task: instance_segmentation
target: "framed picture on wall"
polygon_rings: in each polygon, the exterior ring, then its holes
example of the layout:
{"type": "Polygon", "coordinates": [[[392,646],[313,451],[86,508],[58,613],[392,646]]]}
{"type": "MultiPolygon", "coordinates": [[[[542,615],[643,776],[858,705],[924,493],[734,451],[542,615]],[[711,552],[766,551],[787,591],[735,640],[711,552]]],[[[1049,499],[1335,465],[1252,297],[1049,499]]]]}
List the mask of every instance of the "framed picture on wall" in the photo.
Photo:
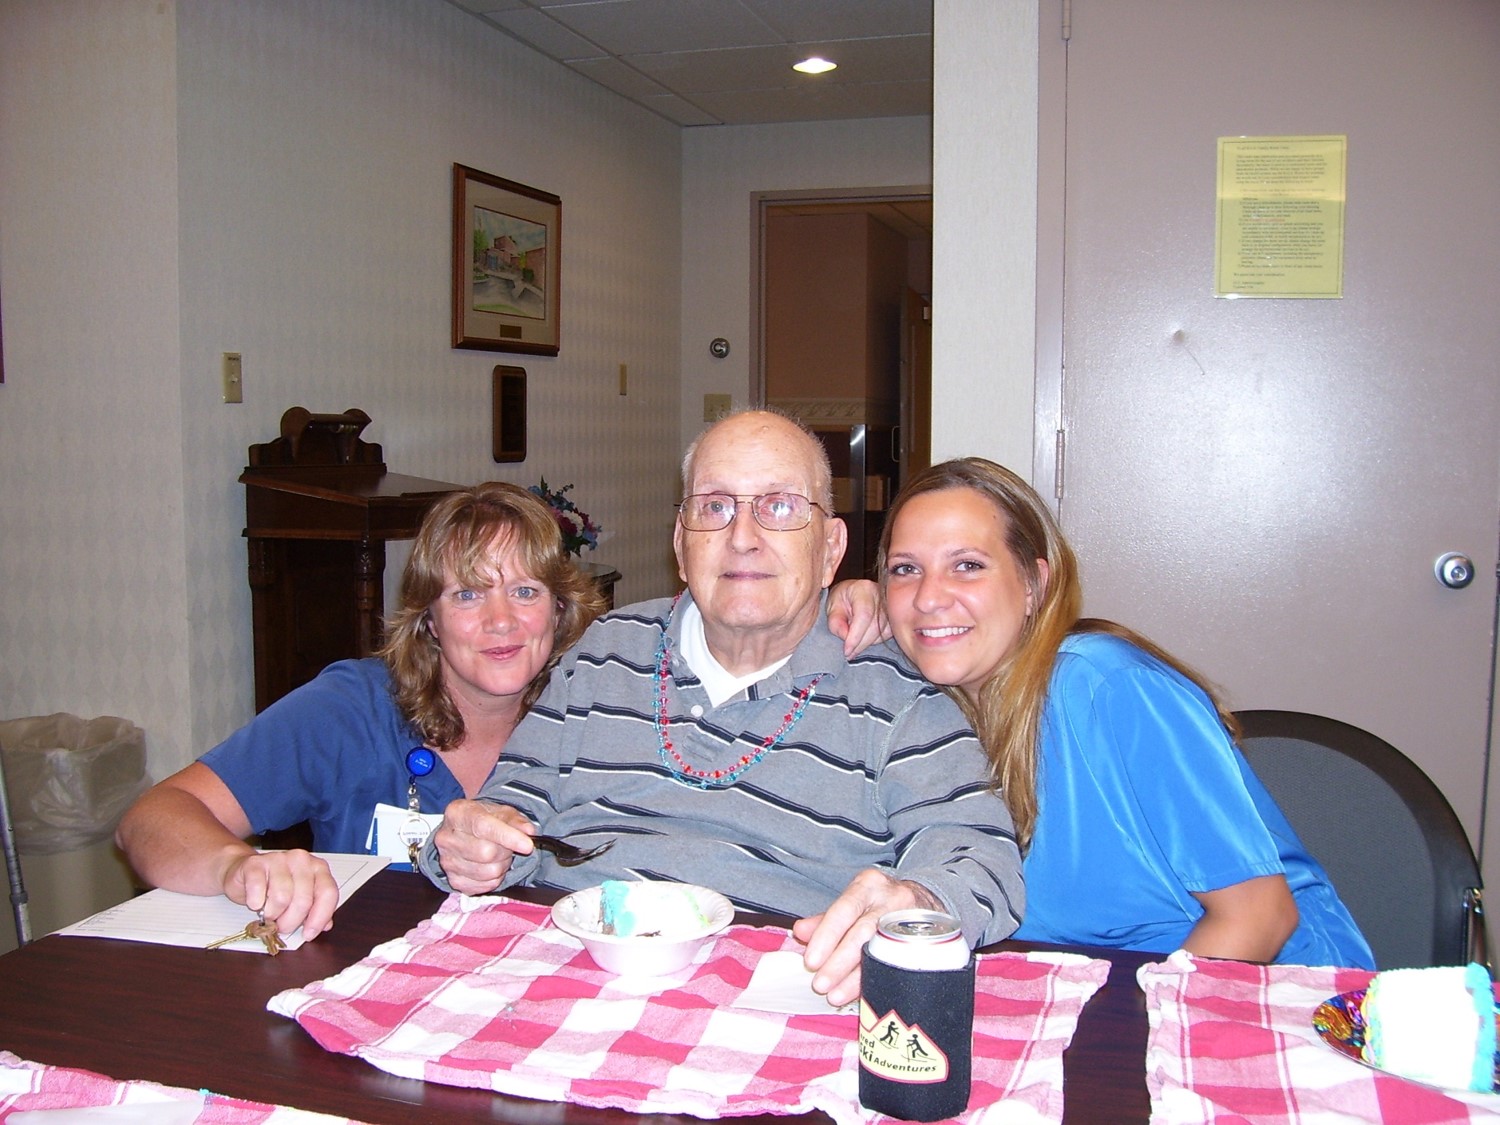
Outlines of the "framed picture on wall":
{"type": "Polygon", "coordinates": [[[560,197],[456,163],[453,167],[453,347],[556,356],[559,351],[561,201],[560,197]]]}

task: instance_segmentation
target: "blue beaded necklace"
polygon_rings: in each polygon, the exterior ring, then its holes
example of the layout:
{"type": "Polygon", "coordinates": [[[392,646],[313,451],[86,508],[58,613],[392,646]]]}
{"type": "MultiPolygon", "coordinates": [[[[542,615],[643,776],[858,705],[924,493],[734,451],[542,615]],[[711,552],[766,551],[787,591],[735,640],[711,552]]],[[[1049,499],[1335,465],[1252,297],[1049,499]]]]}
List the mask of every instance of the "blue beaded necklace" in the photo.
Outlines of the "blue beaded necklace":
{"type": "Polygon", "coordinates": [[[654,676],[656,691],[654,723],[659,742],[659,758],[679,782],[703,789],[721,789],[734,785],[745,773],[761,761],[795,726],[806,707],[809,697],[822,675],[814,676],[799,692],[790,710],[785,714],[781,725],[756,751],[745,754],[732,768],[707,771],[695,769],[677,752],[669,737],[669,715],[667,683],[671,676],[668,631],[680,593],[662,626],[656,653],[654,676]]]}

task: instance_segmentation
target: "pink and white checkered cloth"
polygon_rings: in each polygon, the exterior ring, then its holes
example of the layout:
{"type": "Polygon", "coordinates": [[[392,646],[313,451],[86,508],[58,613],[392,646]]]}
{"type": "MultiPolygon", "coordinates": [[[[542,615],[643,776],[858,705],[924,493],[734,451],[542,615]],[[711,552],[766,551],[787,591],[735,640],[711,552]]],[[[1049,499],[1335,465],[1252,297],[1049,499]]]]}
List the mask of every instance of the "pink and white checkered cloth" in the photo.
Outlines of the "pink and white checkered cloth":
{"type": "Polygon", "coordinates": [[[153,1119],[166,1120],[170,1108],[197,1106],[196,1114],[188,1119],[196,1125],[360,1125],[343,1118],[140,1081],[123,1082],[84,1070],[47,1066],[24,1060],[10,1052],[0,1051],[0,1124],[18,1112],[121,1106],[136,1106],[153,1119]]]}
{"type": "Polygon", "coordinates": [[[1146,995],[1150,1026],[1146,1059],[1153,1125],[1204,1125],[1208,1123],[1326,1125],[1369,1123],[1440,1125],[1500,1120],[1500,1095],[1448,1093],[1375,1070],[1341,1054],[1323,1041],[1311,1023],[1314,1010],[1329,997],[1364,987],[1373,974],[1362,970],[1259,965],[1197,958],[1179,950],[1164,962],[1142,965],[1137,977],[1146,995]]]}
{"type": "MultiPolygon", "coordinates": [[[[274,996],[267,1007],[296,1020],[329,1051],[355,1055],[392,1074],[536,1099],[653,1113],[718,1117],[824,1111],[840,1125],[859,1125],[876,1117],[857,1105],[856,1015],[778,1015],[733,1007],[764,952],[799,947],[787,930],[733,926],[704,948],[694,965],[664,982],[633,982],[598,969],[578,942],[550,924],[547,908],[506,899],[451,896],[435,916],[334,977],[274,996]]],[[[1080,1011],[1108,975],[1108,963],[1066,954],[1000,954],[979,959],[971,1107],[960,1120],[981,1125],[1062,1121],[1062,1052],[1071,1040],[1080,1011]]]]}

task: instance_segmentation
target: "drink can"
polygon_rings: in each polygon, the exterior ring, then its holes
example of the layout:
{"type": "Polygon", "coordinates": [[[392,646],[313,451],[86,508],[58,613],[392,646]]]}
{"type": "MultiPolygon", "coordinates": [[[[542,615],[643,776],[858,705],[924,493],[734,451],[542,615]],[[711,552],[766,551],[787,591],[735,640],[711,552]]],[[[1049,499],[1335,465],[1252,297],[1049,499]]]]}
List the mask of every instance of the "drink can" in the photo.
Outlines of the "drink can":
{"type": "Polygon", "coordinates": [[[862,960],[859,1020],[859,1097],[864,1108],[905,1120],[931,1122],[957,1116],[965,1111],[970,1096],[975,963],[956,920],[947,914],[926,910],[902,910],[882,916],[876,934],[866,946],[862,960]]]}
{"type": "Polygon", "coordinates": [[[909,909],[886,914],[880,920],[876,934],[869,943],[871,955],[895,967],[914,970],[962,969],[969,961],[970,952],[956,919],[946,913],[922,909],[909,909]]]}

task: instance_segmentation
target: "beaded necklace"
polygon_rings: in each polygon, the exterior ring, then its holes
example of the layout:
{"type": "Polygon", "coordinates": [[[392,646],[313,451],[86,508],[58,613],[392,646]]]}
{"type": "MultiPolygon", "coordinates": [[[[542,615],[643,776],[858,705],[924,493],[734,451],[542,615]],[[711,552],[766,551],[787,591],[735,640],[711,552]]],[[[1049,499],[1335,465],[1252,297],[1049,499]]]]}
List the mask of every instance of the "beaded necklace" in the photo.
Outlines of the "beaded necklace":
{"type": "Polygon", "coordinates": [[[726,788],[735,784],[743,774],[760,762],[795,726],[805,709],[809,696],[823,674],[813,677],[798,694],[790,710],[785,714],[781,725],[755,752],[744,754],[732,768],[707,771],[698,770],[687,763],[674,747],[669,736],[669,715],[667,683],[671,677],[669,644],[667,634],[677,604],[675,600],[663,625],[657,649],[654,674],[656,693],[654,724],[659,741],[659,755],[664,765],[683,783],[706,789],[726,788]]]}

